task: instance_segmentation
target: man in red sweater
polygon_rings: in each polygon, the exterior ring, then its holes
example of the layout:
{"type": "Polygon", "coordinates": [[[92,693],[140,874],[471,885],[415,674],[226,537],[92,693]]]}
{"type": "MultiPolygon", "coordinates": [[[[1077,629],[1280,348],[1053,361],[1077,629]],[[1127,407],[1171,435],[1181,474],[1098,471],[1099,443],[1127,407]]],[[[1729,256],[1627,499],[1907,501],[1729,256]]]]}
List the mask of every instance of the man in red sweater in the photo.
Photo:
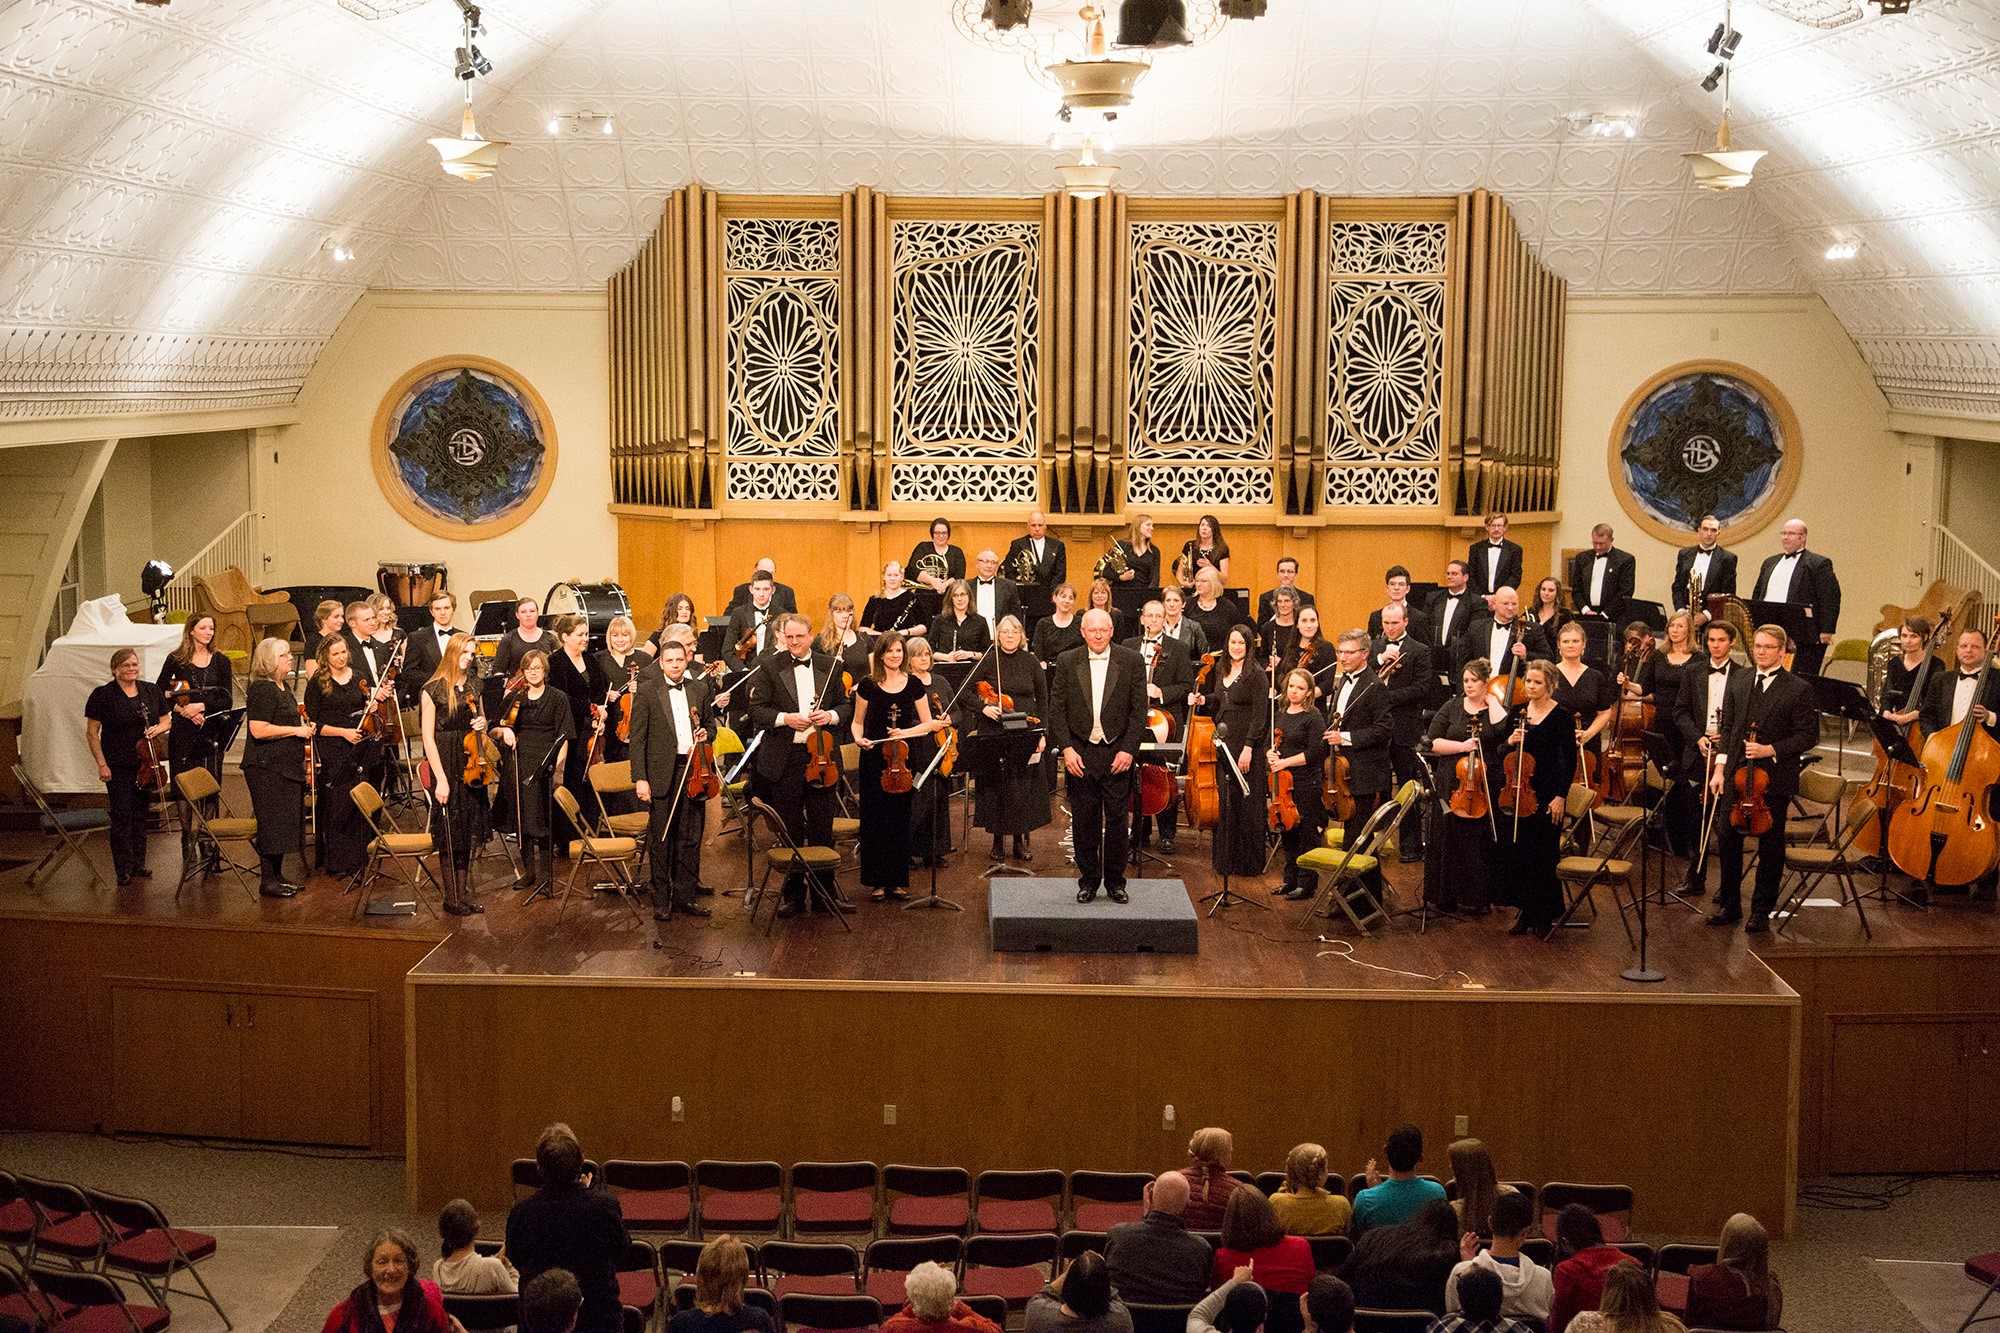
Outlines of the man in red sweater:
{"type": "Polygon", "coordinates": [[[1630,1257],[1614,1246],[1605,1243],[1599,1221],[1585,1204],[1568,1204],[1557,1216],[1556,1261],[1553,1277],[1553,1300],[1548,1323],[1552,1333],[1562,1333],[1578,1313],[1598,1310],[1602,1297],[1605,1277],[1612,1267],[1630,1257]]]}

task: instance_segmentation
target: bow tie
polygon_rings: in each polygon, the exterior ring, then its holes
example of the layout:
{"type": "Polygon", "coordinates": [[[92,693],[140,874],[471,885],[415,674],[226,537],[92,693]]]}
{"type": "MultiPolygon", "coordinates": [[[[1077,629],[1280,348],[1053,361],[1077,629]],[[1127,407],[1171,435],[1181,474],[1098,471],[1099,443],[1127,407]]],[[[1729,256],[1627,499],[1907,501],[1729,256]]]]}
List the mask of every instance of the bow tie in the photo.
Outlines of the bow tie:
{"type": "Polygon", "coordinates": [[[1720,666],[1711,665],[1708,669],[1710,674],[1718,674],[1727,675],[1731,668],[1729,664],[1725,664],[1720,666]]]}
{"type": "Polygon", "coordinates": [[[1959,679],[1964,680],[1977,680],[1979,676],[1979,672],[1968,672],[1962,670],[1959,674],[1959,679]]]}
{"type": "Polygon", "coordinates": [[[1800,552],[1789,552],[1781,555],[1780,559],[1787,560],[1796,559],[1800,552]]]}
{"type": "Polygon", "coordinates": [[[806,667],[810,666],[811,660],[810,656],[802,658],[795,656],[793,660],[795,667],[806,667]]]}
{"type": "Polygon", "coordinates": [[[685,681],[665,681],[665,688],[671,691],[678,691],[684,689],[685,681]]]}

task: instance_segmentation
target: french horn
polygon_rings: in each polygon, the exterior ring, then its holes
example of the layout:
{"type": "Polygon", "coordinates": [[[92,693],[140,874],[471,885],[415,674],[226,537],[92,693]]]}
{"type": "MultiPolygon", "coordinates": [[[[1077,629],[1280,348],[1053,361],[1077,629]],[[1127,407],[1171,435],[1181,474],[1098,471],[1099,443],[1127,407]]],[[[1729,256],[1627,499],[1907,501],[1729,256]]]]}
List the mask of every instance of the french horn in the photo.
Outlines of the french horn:
{"type": "Polygon", "coordinates": [[[1023,547],[1016,554],[1010,566],[1010,577],[1018,586],[1033,586],[1036,582],[1036,570],[1032,552],[1028,547],[1023,547]]]}
{"type": "Polygon", "coordinates": [[[1101,578],[1114,582],[1130,570],[1130,561],[1125,547],[1121,541],[1114,540],[1112,546],[1097,562],[1093,572],[1093,578],[1101,578]]]}
{"type": "Polygon", "coordinates": [[[945,559],[934,551],[929,551],[918,557],[911,568],[914,576],[918,583],[932,577],[942,580],[950,579],[949,567],[945,559]]]}

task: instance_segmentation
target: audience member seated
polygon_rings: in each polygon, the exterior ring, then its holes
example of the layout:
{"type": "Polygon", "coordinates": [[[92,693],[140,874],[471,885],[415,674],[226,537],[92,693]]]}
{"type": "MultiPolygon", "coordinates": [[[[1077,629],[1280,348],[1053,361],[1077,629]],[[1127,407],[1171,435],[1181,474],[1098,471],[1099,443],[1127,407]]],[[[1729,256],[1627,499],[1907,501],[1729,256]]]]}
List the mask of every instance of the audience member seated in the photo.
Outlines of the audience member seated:
{"type": "Polygon", "coordinates": [[[521,1293],[519,1333],[573,1333],[578,1326],[584,1296],[575,1276],[563,1268],[551,1268],[539,1274],[525,1285],[521,1293]]]}
{"type": "Polygon", "coordinates": [[[1638,1263],[1627,1257],[1607,1271],[1602,1286],[1602,1303],[1598,1309],[1579,1313],[1567,1326],[1576,1333],[1686,1333],[1686,1327],[1681,1320],[1659,1309],[1654,1281],[1638,1263]]]}
{"type": "Polygon", "coordinates": [[[1460,1221],[1460,1228],[1486,1239],[1493,1234],[1493,1206],[1499,1190],[1496,1170],[1490,1155],[1479,1139],[1468,1138],[1455,1141],[1449,1146],[1448,1153],[1458,1197],[1454,1202],[1460,1221]]]}
{"type": "Polygon", "coordinates": [[[1471,1232],[1462,1233],[1460,1245],[1461,1262],[1453,1269],[1453,1282],[1447,1286],[1447,1313],[1456,1311],[1456,1280],[1475,1269],[1491,1270],[1501,1283],[1503,1292],[1502,1314],[1511,1317],[1531,1317],[1546,1321],[1551,1311],[1553,1288],[1551,1273],[1521,1251],[1522,1242],[1534,1221],[1532,1202],[1528,1196],[1510,1188],[1500,1194],[1493,1205],[1493,1236],[1490,1250],[1480,1250],[1471,1232]]]}
{"type": "Polygon", "coordinates": [[[705,1244],[696,1259],[693,1308],[675,1314],[668,1324],[668,1333],[776,1333],[773,1319],[765,1310],[744,1304],[744,1292],[749,1276],[748,1254],[743,1244],[727,1233],[705,1244]]]}
{"type": "Polygon", "coordinates": [[[1551,1333],[1563,1333],[1579,1313],[1598,1310],[1607,1272],[1628,1257],[1614,1246],[1605,1244],[1599,1220],[1586,1204],[1568,1204],[1558,1212],[1554,1254],[1553,1293],[1550,1318],[1551,1333]]]}
{"type": "Polygon", "coordinates": [[[1229,1174],[1233,1151],[1233,1137],[1227,1130],[1211,1127],[1198,1130],[1189,1143],[1189,1163],[1183,1170],[1190,1188],[1190,1200],[1183,1216],[1183,1223],[1192,1231],[1214,1231],[1220,1228],[1223,1215],[1231,1195],[1241,1183],[1229,1174]]]}
{"type": "Polygon", "coordinates": [[[1304,1302],[1304,1333],[1351,1333],[1356,1302],[1354,1293],[1345,1281],[1331,1274],[1318,1274],[1309,1285],[1304,1302]]]}
{"type": "Polygon", "coordinates": [[[448,1322],[438,1285],[415,1277],[419,1254],[414,1240],[401,1230],[392,1228],[377,1233],[364,1264],[364,1280],[330,1312],[322,1333],[446,1333],[448,1322]]]}
{"type": "Polygon", "coordinates": [[[1251,1267],[1245,1264],[1236,1267],[1229,1278],[1190,1311],[1187,1322],[1187,1333],[1257,1333],[1264,1328],[1270,1303],[1265,1291],[1250,1278],[1251,1267]]]}
{"type": "Polygon", "coordinates": [[[1705,1329],[1750,1330],[1776,1329],[1781,1325],[1782,1293],[1776,1276],[1769,1271],[1767,1233],[1758,1221],[1746,1213],[1733,1214],[1722,1230],[1716,1264],[1691,1270],[1685,1319],[1689,1325],[1705,1329]]]}
{"type": "Polygon", "coordinates": [[[581,1333],[622,1333],[623,1321],[615,1270],[630,1244],[619,1206],[610,1190],[583,1173],[584,1155],[570,1127],[557,1123],[544,1130],[534,1155],[544,1183],[537,1191],[514,1204],[505,1227],[505,1249],[514,1262],[524,1288],[539,1275],[555,1267],[568,1270],[582,1293],[582,1310],[577,1322],[581,1333]]]}
{"type": "Polygon", "coordinates": [[[1207,1291],[1213,1251],[1207,1239],[1189,1233],[1183,1221],[1189,1198],[1189,1182],[1181,1172],[1168,1170],[1145,1188],[1146,1212],[1139,1221],[1115,1224],[1108,1233],[1104,1257],[1120,1296],[1144,1304],[1191,1305],[1207,1291]]]}
{"type": "Polygon", "coordinates": [[[1380,1176],[1375,1159],[1369,1159],[1366,1170],[1368,1185],[1354,1199],[1352,1225],[1357,1238],[1371,1228],[1406,1223],[1429,1202],[1445,1200],[1444,1188],[1436,1182],[1416,1178],[1423,1151],[1423,1136],[1418,1126],[1406,1124],[1390,1132],[1383,1152],[1390,1170],[1386,1179],[1380,1176]]]}
{"type": "Polygon", "coordinates": [[[1343,1272],[1360,1307],[1373,1309],[1426,1310],[1442,1315],[1446,1309],[1446,1286],[1462,1250],[1456,1215],[1449,1202],[1439,1198],[1423,1205],[1409,1222],[1371,1228],[1361,1236],[1343,1272]]]}
{"type": "Polygon", "coordinates": [[[1426,1333],[1535,1333],[1535,1326],[1505,1315],[1503,1311],[1504,1294],[1499,1274],[1486,1269],[1474,1268],[1455,1275],[1447,1287],[1447,1299],[1455,1311],[1432,1321],[1426,1333]]]}
{"type": "Polygon", "coordinates": [[[1301,1329],[1298,1302],[1317,1270],[1309,1244],[1301,1237],[1284,1235],[1269,1200],[1256,1187],[1234,1191],[1224,1215],[1219,1247],[1209,1280],[1219,1286],[1239,1267],[1248,1264],[1254,1281],[1268,1296],[1269,1333],[1297,1333],[1301,1329]]]}
{"type": "Polygon", "coordinates": [[[479,1216],[472,1205],[464,1199],[454,1199],[441,1211],[437,1223],[441,1246],[441,1256],[433,1266],[433,1279],[442,1293],[471,1295],[488,1294],[515,1294],[519,1288],[518,1274],[506,1257],[504,1247],[498,1255],[482,1255],[473,1247],[480,1230],[479,1216]]]}
{"type": "Polygon", "coordinates": [[[1114,1291],[1107,1262],[1094,1252],[1085,1251],[1028,1303],[1022,1333],[1133,1333],[1132,1318],[1119,1294],[1114,1291]]]}
{"type": "MultiPolygon", "coordinates": [[[[952,1272],[933,1261],[925,1261],[911,1270],[905,1280],[907,1303],[903,1309],[884,1320],[880,1333],[1003,1333],[992,1321],[974,1311],[963,1301],[958,1299],[956,1282],[952,1272]]],[[[670,1328],[668,1333],[682,1333],[680,1329],[670,1328]]]]}
{"type": "Polygon", "coordinates": [[[1304,1143],[1291,1150],[1286,1161],[1286,1183],[1270,1200],[1280,1224],[1288,1234],[1299,1236],[1345,1233],[1350,1223],[1353,1209],[1343,1194],[1324,1189],[1328,1168],[1326,1152],[1320,1144],[1304,1143]]]}

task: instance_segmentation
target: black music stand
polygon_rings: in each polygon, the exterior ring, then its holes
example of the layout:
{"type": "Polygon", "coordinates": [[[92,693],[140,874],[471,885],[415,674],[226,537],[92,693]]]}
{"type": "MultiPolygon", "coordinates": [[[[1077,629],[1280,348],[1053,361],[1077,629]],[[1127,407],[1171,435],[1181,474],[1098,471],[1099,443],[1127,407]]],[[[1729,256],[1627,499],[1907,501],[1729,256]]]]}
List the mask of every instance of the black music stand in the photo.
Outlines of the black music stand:
{"type": "MultiPolygon", "coordinates": [[[[1197,904],[1214,900],[1206,915],[1212,917],[1223,908],[1244,903],[1269,911],[1269,905],[1233,892],[1229,854],[1235,850],[1233,820],[1229,800],[1218,799],[1216,838],[1220,840],[1224,849],[1223,857],[1222,888],[1197,899],[1197,904]]],[[[1230,773],[1243,795],[1249,795],[1248,779],[1238,769],[1235,757],[1228,748],[1227,728],[1218,721],[1213,740],[1219,769],[1230,773]]]]}
{"type": "Polygon", "coordinates": [[[1593,614],[1579,614],[1573,620],[1582,628],[1586,641],[1584,661],[1603,670],[1611,670],[1611,645],[1616,637],[1617,623],[1607,617],[1593,614]]]}
{"type": "Polygon", "coordinates": [[[935,833],[940,821],[949,818],[944,806],[950,779],[937,771],[946,752],[941,744],[936,749],[931,762],[917,778],[912,791],[919,794],[912,799],[929,799],[932,803],[932,847],[926,849],[925,858],[929,867],[929,893],[902,905],[904,910],[923,908],[963,911],[962,905],[938,894],[938,863],[941,858],[934,854],[935,833]]]}
{"type": "Polygon", "coordinates": [[[1663,635],[1666,627],[1666,611],[1661,602],[1633,597],[1623,599],[1613,610],[1612,619],[1619,628],[1636,621],[1646,624],[1657,635],[1663,635]]]}
{"type": "MultiPolygon", "coordinates": [[[[1026,775],[1038,746],[1046,734],[1041,726],[1028,724],[1025,714],[1003,714],[1000,731],[962,733],[960,741],[960,767],[979,783],[998,782],[1004,774],[1026,775]]],[[[990,878],[1002,875],[1033,875],[1031,870],[1007,862],[990,860],[981,877],[990,878]]]]}
{"type": "MultiPolygon", "coordinates": [[[[1434,905],[1431,887],[1442,879],[1444,872],[1444,821],[1450,818],[1442,770],[1466,756],[1434,753],[1426,748],[1419,750],[1419,757],[1429,769],[1430,781],[1419,788],[1418,796],[1423,802],[1423,818],[1425,842],[1424,879],[1417,907],[1389,913],[1389,917],[1417,915],[1419,934],[1427,933],[1428,920],[1431,913],[1461,921],[1473,919],[1475,912],[1461,908],[1450,909],[1434,905]]],[[[1489,810],[1488,823],[1493,819],[1489,810]]]]}
{"type": "Polygon", "coordinates": [[[1052,588],[1038,583],[1017,585],[1024,627],[1030,633],[1036,624],[1053,613],[1052,588]]]}
{"type": "Polygon", "coordinates": [[[722,661],[730,645],[724,643],[724,632],[728,624],[728,616],[710,616],[703,618],[703,628],[697,633],[696,650],[706,662],[722,661]]]}
{"type": "MultiPolygon", "coordinates": [[[[1665,980],[1665,974],[1651,968],[1648,960],[1650,880],[1651,859],[1657,850],[1651,845],[1654,824],[1664,810],[1667,801],[1662,798],[1640,807],[1645,811],[1636,843],[1639,866],[1639,880],[1636,901],[1639,923],[1637,964],[1620,972],[1623,979],[1640,983],[1654,983],[1665,980]]],[[[1675,744],[1666,734],[1655,731],[1642,733],[1641,743],[1649,763],[1664,775],[1673,771],[1677,756],[1675,744]]],[[[1663,859],[1660,875],[1663,905],[1666,892],[1667,872],[1664,863],[1665,852],[1657,852],[1663,859]]]]}
{"type": "MultiPolygon", "coordinates": [[[[1880,853],[1871,859],[1878,876],[1878,885],[1871,897],[1883,904],[1893,900],[1921,910],[1928,910],[1928,904],[1890,887],[1889,876],[1894,865],[1889,852],[1889,830],[1894,810],[1885,805],[1878,808],[1877,817],[1880,834],[1880,853]]],[[[1891,762],[1905,765],[1922,772],[1922,759],[1909,743],[1905,727],[1877,714],[1869,718],[1869,725],[1876,741],[1891,762]]]]}
{"type": "MultiPolygon", "coordinates": [[[[1873,728],[1880,715],[1869,705],[1861,688],[1848,681],[1822,676],[1803,676],[1813,689],[1816,706],[1823,715],[1831,714],[1850,724],[1873,728]]],[[[1837,752],[1837,771],[1844,778],[1845,742],[1851,734],[1851,729],[1843,734],[1843,742],[1837,752]]]]}

